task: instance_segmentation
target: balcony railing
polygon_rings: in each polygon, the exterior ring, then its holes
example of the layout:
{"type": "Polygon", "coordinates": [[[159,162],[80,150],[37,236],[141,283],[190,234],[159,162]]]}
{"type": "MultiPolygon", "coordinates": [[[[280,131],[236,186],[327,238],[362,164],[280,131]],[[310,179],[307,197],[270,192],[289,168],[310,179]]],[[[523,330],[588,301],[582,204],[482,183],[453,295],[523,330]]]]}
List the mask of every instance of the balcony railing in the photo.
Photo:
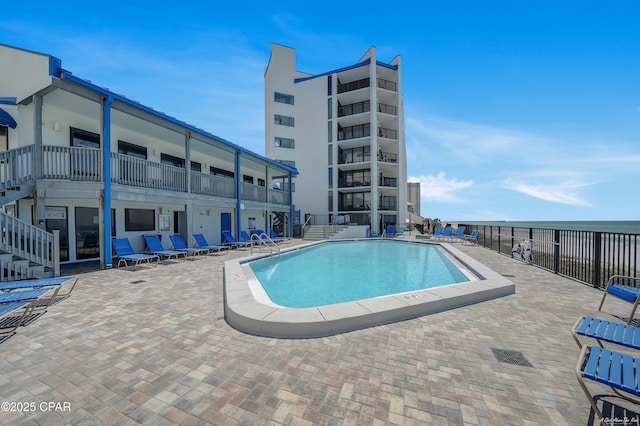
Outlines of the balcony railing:
{"type": "Polygon", "coordinates": [[[370,87],[370,81],[369,77],[364,79],[358,80],[342,84],[338,84],[338,94],[347,92],[360,89],[370,87]]]}
{"type": "Polygon", "coordinates": [[[379,180],[378,184],[381,186],[390,187],[397,187],[398,185],[398,179],[396,178],[381,177],[379,180]]]}
{"type": "Polygon", "coordinates": [[[542,268],[597,287],[603,287],[612,275],[638,276],[640,272],[640,234],[632,234],[616,232],[586,231],[524,227],[495,226],[470,224],[465,226],[468,232],[479,230],[478,244],[507,255],[511,256],[514,245],[524,240],[531,242],[532,250],[528,260],[534,265],[542,268]]]}
{"type": "Polygon", "coordinates": [[[397,211],[398,208],[397,203],[398,205],[397,200],[394,199],[390,200],[383,200],[379,202],[378,209],[380,210],[397,211]]]}
{"type": "Polygon", "coordinates": [[[0,190],[3,190],[16,187],[23,183],[33,179],[32,172],[32,166],[34,147],[33,146],[22,147],[6,151],[0,153],[0,190]]]}
{"type": "Polygon", "coordinates": [[[389,139],[397,139],[397,130],[379,127],[378,130],[378,137],[381,137],[389,139]]]}
{"type": "Polygon", "coordinates": [[[338,139],[339,141],[359,138],[366,137],[370,136],[370,123],[365,123],[367,124],[358,125],[342,128],[338,132],[338,139]]]}
{"type": "Polygon", "coordinates": [[[381,103],[378,103],[378,112],[383,113],[390,115],[396,116],[397,114],[397,107],[394,106],[381,103]]]}
{"type": "Polygon", "coordinates": [[[397,154],[387,152],[379,151],[378,156],[378,161],[390,163],[397,163],[397,158],[398,158],[397,154]]]}
{"type": "Polygon", "coordinates": [[[371,185],[371,183],[370,179],[358,179],[352,178],[350,179],[346,178],[342,178],[338,180],[338,186],[339,188],[362,187],[367,187],[371,185]]]}
{"type": "Polygon", "coordinates": [[[377,87],[380,88],[387,90],[393,91],[397,91],[397,83],[387,80],[378,77],[377,82],[377,87]]]}
{"type": "Polygon", "coordinates": [[[241,182],[241,197],[243,200],[260,201],[266,201],[266,189],[264,186],[260,186],[244,182],[241,182]]]}
{"type": "Polygon", "coordinates": [[[338,116],[341,117],[370,112],[370,101],[363,101],[365,102],[360,102],[342,106],[338,107],[338,116]]]}
{"type": "Polygon", "coordinates": [[[191,192],[199,194],[222,196],[223,197],[235,198],[236,189],[234,179],[193,171],[191,173],[191,192]]]}
{"type": "Polygon", "coordinates": [[[43,157],[43,178],[48,179],[62,179],[78,181],[89,181],[98,182],[102,180],[102,151],[94,148],[74,147],[42,145],[43,157]]]}

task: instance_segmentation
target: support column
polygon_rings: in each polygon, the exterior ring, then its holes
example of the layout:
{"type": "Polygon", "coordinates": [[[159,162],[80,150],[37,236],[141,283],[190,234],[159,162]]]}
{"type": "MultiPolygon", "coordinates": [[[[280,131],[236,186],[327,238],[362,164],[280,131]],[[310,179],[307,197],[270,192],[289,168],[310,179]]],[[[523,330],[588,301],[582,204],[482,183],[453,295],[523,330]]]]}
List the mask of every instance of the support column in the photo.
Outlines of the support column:
{"type": "Polygon", "coordinates": [[[43,97],[40,95],[33,95],[34,109],[34,149],[32,166],[33,178],[35,183],[34,204],[34,215],[33,220],[35,225],[45,230],[45,201],[42,192],[38,190],[38,182],[43,176],[43,162],[42,139],[42,124],[43,120],[42,113],[43,97]]]}
{"type": "Polygon", "coordinates": [[[103,195],[99,207],[99,221],[104,225],[100,228],[99,237],[102,247],[100,254],[101,269],[112,268],[111,229],[111,155],[111,134],[110,130],[111,124],[111,106],[114,98],[110,95],[103,98],[101,119],[102,131],[103,177],[103,186],[104,184],[103,195]]]}
{"type": "Polygon", "coordinates": [[[293,185],[292,178],[293,176],[291,172],[289,172],[288,182],[289,196],[289,222],[288,220],[289,228],[288,236],[292,237],[294,234],[294,228],[293,230],[294,223],[294,219],[293,221],[294,216],[293,193],[292,188],[293,190],[293,185]]]}
{"type": "Polygon", "coordinates": [[[236,230],[234,237],[239,240],[240,236],[241,224],[242,216],[241,209],[243,205],[241,198],[241,160],[242,150],[238,150],[236,153],[235,176],[236,180],[236,230]]]}

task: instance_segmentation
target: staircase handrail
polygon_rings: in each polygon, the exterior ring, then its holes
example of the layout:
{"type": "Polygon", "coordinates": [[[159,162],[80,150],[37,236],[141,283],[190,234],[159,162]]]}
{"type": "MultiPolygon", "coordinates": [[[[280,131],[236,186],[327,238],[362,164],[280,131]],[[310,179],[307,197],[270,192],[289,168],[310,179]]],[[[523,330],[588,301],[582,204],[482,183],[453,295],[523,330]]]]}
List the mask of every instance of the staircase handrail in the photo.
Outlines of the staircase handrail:
{"type": "Polygon", "coordinates": [[[33,180],[33,157],[35,150],[35,145],[29,145],[0,152],[0,190],[4,190],[14,188],[26,182],[33,180]]]}
{"type": "Polygon", "coordinates": [[[55,276],[59,276],[59,231],[51,233],[3,212],[0,212],[0,249],[6,252],[49,268],[53,269],[55,276]]]}
{"type": "Polygon", "coordinates": [[[302,238],[303,236],[304,238],[307,228],[308,230],[309,224],[313,216],[311,215],[309,215],[302,227],[301,232],[302,238]]]}

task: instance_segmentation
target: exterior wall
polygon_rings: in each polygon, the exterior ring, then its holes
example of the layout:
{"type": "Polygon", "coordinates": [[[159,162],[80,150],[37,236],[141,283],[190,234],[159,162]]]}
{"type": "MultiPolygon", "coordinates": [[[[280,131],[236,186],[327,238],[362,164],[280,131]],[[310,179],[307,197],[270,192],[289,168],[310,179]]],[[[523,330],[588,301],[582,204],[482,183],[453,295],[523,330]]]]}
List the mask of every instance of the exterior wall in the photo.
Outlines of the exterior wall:
{"type": "Polygon", "coordinates": [[[420,182],[407,182],[407,198],[408,202],[412,203],[414,208],[414,213],[419,216],[421,216],[420,209],[421,209],[420,186],[420,182]]]}
{"type": "MultiPolygon", "coordinates": [[[[58,60],[49,56],[23,50],[0,44],[0,96],[7,96],[16,97],[19,102],[51,84],[50,67],[50,63],[58,60]]],[[[18,117],[14,117],[17,121],[18,117]]]]}

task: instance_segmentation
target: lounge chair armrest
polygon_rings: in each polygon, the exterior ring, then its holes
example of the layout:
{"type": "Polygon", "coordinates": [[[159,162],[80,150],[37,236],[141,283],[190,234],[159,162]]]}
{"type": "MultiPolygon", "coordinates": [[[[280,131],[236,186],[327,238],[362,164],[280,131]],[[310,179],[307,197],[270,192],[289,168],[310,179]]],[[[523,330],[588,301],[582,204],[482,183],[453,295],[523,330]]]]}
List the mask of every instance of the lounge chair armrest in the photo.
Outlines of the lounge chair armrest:
{"type": "Polygon", "coordinates": [[[623,275],[612,275],[609,279],[605,287],[606,291],[610,285],[616,284],[620,284],[631,287],[640,287],[640,277],[627,276],[623,275]]]}

